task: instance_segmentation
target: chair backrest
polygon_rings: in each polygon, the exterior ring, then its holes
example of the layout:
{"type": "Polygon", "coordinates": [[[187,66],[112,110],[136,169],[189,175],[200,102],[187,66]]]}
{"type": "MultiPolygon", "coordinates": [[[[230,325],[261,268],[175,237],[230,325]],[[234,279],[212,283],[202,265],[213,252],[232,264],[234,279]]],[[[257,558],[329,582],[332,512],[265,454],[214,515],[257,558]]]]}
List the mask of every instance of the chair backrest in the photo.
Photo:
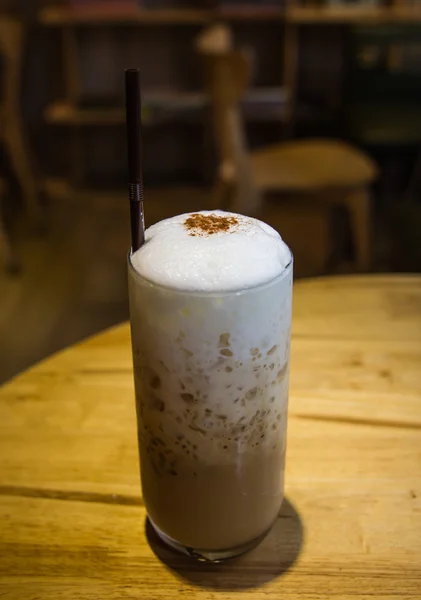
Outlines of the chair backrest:
{"type": "Polygon", "coordinates": [[[232,31],[226,24],[219,23],[205,28],[199,35],[197,35],[194,41],[195,48],[198,53],[204,55],[220,55],[233,50],[234,46],[232,31]]]}
{"type": "Polygon", "coordinates": [[[249,84],[251,72],[251,56],[245,51],[233,50],[231,34],[226,26],[214,26],[205,31],[196,41],[196,49],[201,57],[204,71],[204,81],[205,89],[209,97],[212,111],[214,135],[219,157],[219,176],[230,178],[233,185],[233,191],[229,209],[248,214],[255,214],[259,212],[261,204],[261,199],[253,180],[241,111],[241,100],[249,84]]]}

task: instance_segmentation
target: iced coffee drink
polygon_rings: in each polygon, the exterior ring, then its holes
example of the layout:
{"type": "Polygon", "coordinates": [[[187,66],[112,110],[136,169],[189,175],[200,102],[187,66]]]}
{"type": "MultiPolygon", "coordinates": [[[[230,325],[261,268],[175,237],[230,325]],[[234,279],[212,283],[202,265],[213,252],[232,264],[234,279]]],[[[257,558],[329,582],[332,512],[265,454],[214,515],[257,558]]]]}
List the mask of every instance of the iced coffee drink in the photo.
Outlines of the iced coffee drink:
{"type": "Polygon", "coordinates": [[[150,521],[160,537],[175,548],[204,559],[217,560],[239,554],[256,545],[268,531],[277,517],[283,497],[287,412],[292,283],[292,254],[276,231],[256,219],[220,211],[181,215],[158,223],[146,231],[146,243],[129,258],[129,288],[134,370],[143,497],[150,521]]]}

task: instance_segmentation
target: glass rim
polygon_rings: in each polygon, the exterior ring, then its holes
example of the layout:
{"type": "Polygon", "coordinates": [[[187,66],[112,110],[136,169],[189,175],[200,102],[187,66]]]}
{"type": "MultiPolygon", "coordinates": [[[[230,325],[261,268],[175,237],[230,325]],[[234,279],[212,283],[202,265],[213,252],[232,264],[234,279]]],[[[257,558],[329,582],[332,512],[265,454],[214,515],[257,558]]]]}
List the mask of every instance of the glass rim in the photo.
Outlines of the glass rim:
{"type": "Polygon", "coordinates": [[[132,249],[129,250],[127,256],[127,260],[129,271],[138,280],[152,288],[160,289],[162,291],[185,296],[207,297],[238,296],[256,291],[260,291],[271,287],[287,277],[292,270],[294,259],[291,249],[287,246],[290,254],[290,260],[281,273],[269,281],[245,288],[236,290],[216,291],[182,290],[171,286],[167,286],[150,280],[139,273],[135,268],[131,259],[133,254],[132,249]]]}

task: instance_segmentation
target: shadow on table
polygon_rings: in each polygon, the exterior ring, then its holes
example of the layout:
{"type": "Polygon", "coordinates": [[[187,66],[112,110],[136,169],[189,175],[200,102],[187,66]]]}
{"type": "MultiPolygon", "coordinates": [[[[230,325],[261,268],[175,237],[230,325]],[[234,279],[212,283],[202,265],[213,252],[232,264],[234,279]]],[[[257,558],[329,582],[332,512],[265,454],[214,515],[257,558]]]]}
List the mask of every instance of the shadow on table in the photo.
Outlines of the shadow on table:
{"type": "Polygon", "coordinates": [[[269,534],[258,547],[243,556],[221,563],[213,564],[197,561],[174,551],[163,543],[156,533],[148,520],[145,524],[146,536],[151,548],[157,557],[179,578],[204,589],[212,589],[225,591],[242,590],[259,587],[281,576],[291,568],[302,551],[304,532],[301,518],[291,503],[285,499],[277,520],[269,534]]]}

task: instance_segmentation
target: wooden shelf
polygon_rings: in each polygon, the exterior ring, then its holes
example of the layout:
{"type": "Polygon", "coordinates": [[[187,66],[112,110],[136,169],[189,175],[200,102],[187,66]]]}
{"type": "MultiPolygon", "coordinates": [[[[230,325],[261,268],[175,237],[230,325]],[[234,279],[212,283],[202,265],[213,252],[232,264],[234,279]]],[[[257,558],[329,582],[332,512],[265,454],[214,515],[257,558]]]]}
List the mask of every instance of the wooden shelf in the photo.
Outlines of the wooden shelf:
{"type": "MultiPolygon", "coordinates": [[[[206,97],[203,93],[170,91],[145,92],[142,99],[145,111],[144,124],[146,126],[173,119],[173,117],[190,119],[206,106],[206,97]]],[[[125,107],[112,107],[106,108],[77,106],[66,100],[59,100],[46,107],[44,114],[45,120],[49,123],[55,125],[73,125],[86,126],[119,125],[125,122],[125,107]]]]}
{"type": "Polygon", "coordinates": [[[86,9],[77,11],[64,7],[56,7],[52,6],[40,10],[38,18],[39,22],[47,26],[94,25],[131,25],[135,24],[152,25],[186,25],[191,24],[204,25],[217,18],[233,21],[269,21],[273,19],[285,20],[290,23],[299,24],[372,24],[421,22],[421,7],[414,6],[378,7],[345,6],[337,7],[308,7],[292,6],[284,10],[276,8],[258,8],[242,9],[228,8],[211,10],[191,9],[144,9],[140,8],[124,9],[120,11],[110,10],[86,9]]]}
{"type": "Polygon", "coordinates": [[[250,6],[238,8],[232,7],[223,7],[215,10],[215,17],[232,21],[275,21],[283,19],[285,13],[284,9],[275,6],[271,7],[260,6],[262,7],[250,6]]]}
{"type": "Polygon", "coordinates": [[[242,110],[244,119],[250,123],[270,123],[281,122],[285,120],[285,106],[288,100],[288,91],[282,86],[259,88],[258,87],[248,90],[245,94],[242,103],[242,110]]]}
{"type": "MultiPolygon", "coordinates": [[[[127,185],[123,184],[117,187],[105,188],[101,186],[76,186],[66,179],[59,177],[45,177],[42,183],[43,190],[53,204],[64,203],[70,211],[75,204],[81,207],[87,204],[92,208],[98,207],[98,210],[103,210],[104,204],[111,206],[128,221],[129,217],[129,204],[127,196],[127,185]]],[[[208,187],[196,184],[164,183],[160,182],[158,186],[145,185],[146,211],[146,227],[156,222],[171,216],[174,205],[182,207],[182,212],[195,212],[209,205],[210,200],[210,191],[208,187]]]]}
{"type": "MultiPolygon", "coordinates": [[[[144,105],[146,110],[150,110],[150,116],[144,116],[144,126],[152,125],[170,120],[194,120],[207,107],[208,103],[206,95],[200,92],[160,91],[153,91],[144,93],[144,105]]],[[[66,100],[52,102],[44,111],[45,120],[51,125],[86,126],[119,125],[125,122],[125,112],[124,107],[101,108],[97,107],[79,107],[66,100]]],[[[243,101],[244,117],[250,121],[274,121],[283,119],[284,107],[287,97],[285,90],[279,86],[274,88],[255,88],[248,91],[243,101]]]]}
{"type": "Polygon", "coordinates": [[[47,26],[86,25],[129,25],[133,24],[154,25],[179,25],[194,24],[201,25],[209,23],[215,19],[225,19],[231,21],[270,21],[274,19],[282,19],[285,11],[276,7],[250,7],[238,9],[234,8],[212,9],[159,9],[125,8],[121,10],[103,10],[93,9],[74,10],[64,7],[51,6],[40,10],[38,18],[39,22],[47,26]]]}
{"type": "Polygon", "coordinates": [[[213,15],[213,11],[196,9],[144,9],[140,8],[124,9],[120,11],[114,10],[103,10],[93,9],[73,10],[66,7],[57,7],[51,6],[43,9],[39,12],[38,19],[41,24],[48,26],[85,25],[129,25],[133,24],[156,25],[165,25],[169,24],[173,25],[202,24],[209,22],[213,15]]]}
{"type": "Polygon", "coordinates": [[[285,20],[289,23],[308,25],[315,24],[371,24],[404,23],[421,22],[421,7],[407,7],[403,6],[397,7],[363,7],[359,6],[337,7],[297,7],[287,8],[285,15],[285,20]]]}
{"type": "Polygon", "coordinates": [[[45,109],[44,116],[46,121],[51,124],[72,125],[109,125],[124,123],[125,114],[123,108],[111,108],[107,109],[91,108],[83,108],[77,107],[66,101],[58,101],[51,104],[45,109]]]}

